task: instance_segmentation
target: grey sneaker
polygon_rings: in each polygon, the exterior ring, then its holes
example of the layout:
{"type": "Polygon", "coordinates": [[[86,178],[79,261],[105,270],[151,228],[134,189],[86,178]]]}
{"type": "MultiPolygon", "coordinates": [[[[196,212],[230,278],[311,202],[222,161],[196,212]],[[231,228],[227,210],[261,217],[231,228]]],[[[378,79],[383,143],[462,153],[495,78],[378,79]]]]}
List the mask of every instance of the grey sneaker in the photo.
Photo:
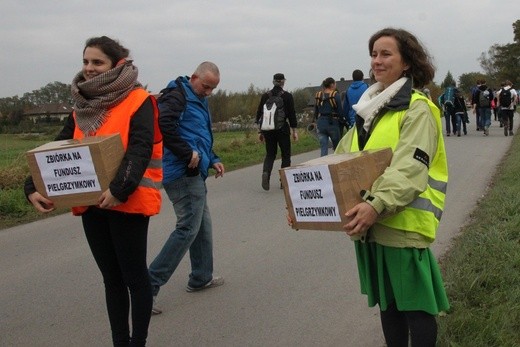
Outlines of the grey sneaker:
{"type": "Polygon", "coordinates": [[[269,173],[267,172],[263,172],[262,177],[262,188],[267,191],[270,189],[270,180],[269,173]]]}
{"type": "Polygon", "coordinates": [[[152,315],[157,315],[162,313],[162,311],[157,305],[157,296],[153,296],[153,302],[152,311],[152,315]]]}
{"type": "Polygon", "coordinates": [[[186,292],[197,292],[202,290],[216,287],[220,286],[224,284],[224,278],[219,276],[214,276],[211,281],[210,281],[206,284],[204,286],[198,287],[191,287],[189,284],[186,288],[186,292]]]}

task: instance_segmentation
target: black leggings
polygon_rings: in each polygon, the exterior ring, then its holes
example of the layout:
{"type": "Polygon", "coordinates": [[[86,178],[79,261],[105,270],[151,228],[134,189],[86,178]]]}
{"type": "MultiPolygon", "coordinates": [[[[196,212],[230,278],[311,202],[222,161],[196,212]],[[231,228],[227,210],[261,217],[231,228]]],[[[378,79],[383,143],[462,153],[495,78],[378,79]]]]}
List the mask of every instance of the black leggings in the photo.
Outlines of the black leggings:
{"type": "Polygon", "coordinates": [[[86,237],[95,260],[102,274],[105,286],[106,302],[114,346],[145,346],[151,314],[152,304],[152,294],[146,261],[147,241],[147,236],[149,217],[137,214],[130,214],[91,207],[81,216],[86,237]],[[130,306],[130,301],[132,316],[132,334],[130,338],[128,318],[130,306]]]}
{"type": "Polygon", "coordinates": [[[437,325],[435,317],[423,311],[398,311],[395,302],[388,306],[387,311],[381,311],[381,319],[384,336],[388,347],[408,347],[409,334],[410,334],[412,347],[435,347],[437,335],[437,325]]]}

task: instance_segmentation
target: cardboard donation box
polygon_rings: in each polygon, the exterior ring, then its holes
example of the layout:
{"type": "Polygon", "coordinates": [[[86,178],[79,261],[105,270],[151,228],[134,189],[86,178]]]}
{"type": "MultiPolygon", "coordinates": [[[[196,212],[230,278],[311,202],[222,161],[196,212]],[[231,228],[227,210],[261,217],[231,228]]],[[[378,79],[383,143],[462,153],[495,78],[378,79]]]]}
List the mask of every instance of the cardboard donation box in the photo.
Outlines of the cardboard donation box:
{"type": "Polygon", "coordinates": [[[106,190],[117,171],[124,155],[124,150],[121,138],[119,134],[88,137],[78,140],[67,140],[50,142],[27,152],[26,154],[31,174],[35,185],[38,192],[54,202],[55,207],[66,207],[96,205],[101,193],[106,190]]]}
{"type": "Polygon", "coordinates": [[[292,228],[297,229],[343,231],[343,226],[348,222],[345,216],[346,211],[363,201],[359,191],[370,190],[373,183],[384,171],[389,166],[392,156],[392,152],[390,148],[385,149],[364,151],[345,154],[333,154],[311,160],[298,165],[281,169],[280,173],[289,215],[293,222],[292,228]]]}

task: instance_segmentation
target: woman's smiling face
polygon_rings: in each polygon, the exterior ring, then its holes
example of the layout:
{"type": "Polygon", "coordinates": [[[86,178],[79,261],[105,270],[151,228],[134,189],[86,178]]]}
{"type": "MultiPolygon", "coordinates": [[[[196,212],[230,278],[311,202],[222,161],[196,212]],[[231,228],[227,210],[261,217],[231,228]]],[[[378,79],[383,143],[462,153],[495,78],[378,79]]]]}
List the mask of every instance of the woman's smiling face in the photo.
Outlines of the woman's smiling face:
{"type": "Polygon", "coordinates": [[[111,59],[100,49],[96,47],[86,47],[83,56],[83,67],[82,69],[85,80],[88,80],[113,68],[111,59]]]}
{"type": "Polygon", "coordinates": [[[382,36],[374,42],[373,48],[371,54],[371,67],[375,80],[383,84],[384,88],[386,88],[403,76],[403,72],[409,68],[409,65],[405,64],[400,53],[397,41],[393,36],[382,36]]]}

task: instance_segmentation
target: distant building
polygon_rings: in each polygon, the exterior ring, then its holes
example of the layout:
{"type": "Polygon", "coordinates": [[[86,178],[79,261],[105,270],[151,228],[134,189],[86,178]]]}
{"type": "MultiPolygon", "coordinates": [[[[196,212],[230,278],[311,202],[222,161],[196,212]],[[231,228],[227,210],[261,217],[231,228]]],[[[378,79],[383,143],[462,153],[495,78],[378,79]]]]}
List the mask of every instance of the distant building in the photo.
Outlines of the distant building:
{"type": "Polygon", "coordinates": [[[39,121],[62,121],[66,119],[73,110],[72,106],[70,105],[59,103],[50,104],[42,105],[26,110],[23,114],[24,118],[27,118],[33,121],[33,123],[37,123],[39,121]]]}

